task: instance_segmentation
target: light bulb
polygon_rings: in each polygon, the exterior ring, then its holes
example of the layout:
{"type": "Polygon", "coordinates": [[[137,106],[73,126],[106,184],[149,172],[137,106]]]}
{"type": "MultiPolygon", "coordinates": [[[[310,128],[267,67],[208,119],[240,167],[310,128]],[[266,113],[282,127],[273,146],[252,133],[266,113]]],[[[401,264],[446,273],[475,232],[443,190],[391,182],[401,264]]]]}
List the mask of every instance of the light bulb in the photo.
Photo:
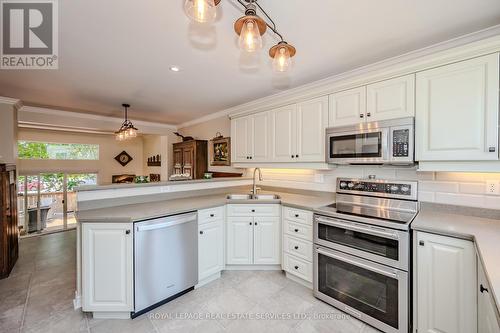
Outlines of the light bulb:
{"type": "Polygon", "coordinates": [[[240,35],[239,39],[239,43],[240,49],[244,50],[248,52],[253,52],[257,50],[262,48],[262,38],[257,24],[254,20],[248,19],[243,25],[240,35]]]}
{"type": "Polygon", "coordinates": [[[280,47],[276,52],[273,61],[273,67],[274,71],[279,72],[284,72],[288,70],[291,66],[292,61],[291,60],[290,53],[287,47],[280,47]]]}
{"type": "Polygon", "coordinates": [[[215,21],[216,16],[217,12],[216,6],[214,0],[186,0],[184,7],[186,14],[190,19],[196,22],[203,23],[211,23],[215,21]]]}

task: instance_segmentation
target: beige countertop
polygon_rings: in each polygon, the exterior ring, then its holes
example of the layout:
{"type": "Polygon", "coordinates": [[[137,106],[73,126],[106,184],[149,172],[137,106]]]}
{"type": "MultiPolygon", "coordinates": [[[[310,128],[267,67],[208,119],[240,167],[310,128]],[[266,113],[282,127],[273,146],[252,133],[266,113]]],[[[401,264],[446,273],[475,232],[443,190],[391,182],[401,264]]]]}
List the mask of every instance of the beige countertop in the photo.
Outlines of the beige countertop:
{"type": "Polygon", "coordinates": [[[177,199],[125,205],[112,207],[87,210],[77,212],[77,220],[82,223],[89,222],[132,222],[159,217],[220,206],[228,203],[245,204],[280,203],[287,206],[309,210],[313,210],[322,206],[328,205],[334,202],[333,198],[313,195],[298,194],[283,192],[270,192],[264,191],[261,193],[271,193],[279,195],[281,199],[275,200],[230,200],[226,199],[227,194],[218,194],[199,196],[195,196],[177,199]]]}
{"type": "Polygon", "coordinates": [[[423,206],[421,210],[411,225],[412,229],[419,231],[423,231],[438,234],[465,239],[474,241],[475,245],[489,282],[496,305],[498,314],[500,314],[500,261],[499,257],[500,249],[500,219],[495,219],[471,216],[464,215],[460,213],[453,213],[448,210],[442,212],[437,206],[427,207],[423,206]]]}

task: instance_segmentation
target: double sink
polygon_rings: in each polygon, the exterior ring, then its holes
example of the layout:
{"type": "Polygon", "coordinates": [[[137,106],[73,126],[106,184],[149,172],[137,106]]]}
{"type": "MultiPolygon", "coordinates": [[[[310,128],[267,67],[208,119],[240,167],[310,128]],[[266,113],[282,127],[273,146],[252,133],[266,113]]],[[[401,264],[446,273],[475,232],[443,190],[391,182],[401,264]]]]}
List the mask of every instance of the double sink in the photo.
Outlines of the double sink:
{"type": "Polygon", "coordinates": [[[229,200],[257,200],[255,201],[262,200],[277,200],[281,199],[279,195],[273,194],[255,194],[257,195],[249,194],[230,194],[225,197],[229,200]]]}

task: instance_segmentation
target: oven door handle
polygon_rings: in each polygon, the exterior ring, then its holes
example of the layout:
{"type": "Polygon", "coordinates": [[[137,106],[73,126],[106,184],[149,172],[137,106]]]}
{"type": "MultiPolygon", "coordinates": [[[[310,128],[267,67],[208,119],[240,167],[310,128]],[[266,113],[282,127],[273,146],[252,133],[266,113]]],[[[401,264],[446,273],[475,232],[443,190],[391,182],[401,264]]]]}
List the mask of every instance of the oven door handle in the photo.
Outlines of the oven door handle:
{"type": "Polygon", "coordinates": [[[357,225],[346,223],[336,220],[331,219],[327,220],[320,218],[316,218],[317,221],[329,225],[346,229],[354,231],[358,231],[364,233],[382,237],[387,238],[398,240],[400,238],[398,234],[393,232],[387,232],[368,227],[364,227],[357,225]]]}
{"type": "Polygon", "coordinates": [[[323,250],[320,248],[316,247],[316,251],[319,253],[332,258],[348,263],[379,274],[386,276],[391,278],[398,279],[398,274],[394,272],[388,271],[371,266],[357,261],[353,260],[340,256],[328,251],[323,250]]]}

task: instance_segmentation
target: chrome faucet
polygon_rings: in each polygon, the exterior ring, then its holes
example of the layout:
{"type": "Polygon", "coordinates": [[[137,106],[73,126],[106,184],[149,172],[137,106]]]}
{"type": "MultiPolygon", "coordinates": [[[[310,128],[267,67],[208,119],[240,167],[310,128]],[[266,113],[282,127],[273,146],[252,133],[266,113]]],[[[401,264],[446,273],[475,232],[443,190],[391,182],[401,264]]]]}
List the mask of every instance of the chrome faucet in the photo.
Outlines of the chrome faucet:
{"type": "Polygon", "coordinates": [[[257,167],[257,168],[254,169],[253,176],[253,183],[252,194],[255,195],[257,194],[257,190],[261,189],[256,186],[256,173],[258,170],[259,174],[259,181],[261,181],[263,180],[262,176],[261,169],[257,167]]]}

